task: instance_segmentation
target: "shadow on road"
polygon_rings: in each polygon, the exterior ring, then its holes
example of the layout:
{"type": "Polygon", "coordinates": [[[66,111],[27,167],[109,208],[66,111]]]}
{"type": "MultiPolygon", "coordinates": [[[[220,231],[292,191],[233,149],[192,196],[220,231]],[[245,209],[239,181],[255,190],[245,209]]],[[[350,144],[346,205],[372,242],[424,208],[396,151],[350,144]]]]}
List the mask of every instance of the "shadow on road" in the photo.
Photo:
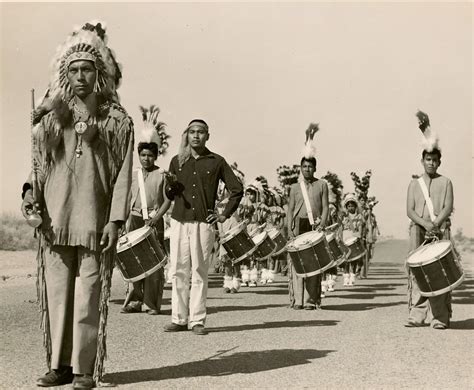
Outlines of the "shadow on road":
{"type": "Polygon", "coordinates": [[[340,321],[332,320],[309,320],[307,321],[284,321],[266,322],[254,324],[249,324],[234,326],[218,327],[212,328],[208,328],[209,331],[214,333],[219,332],[236,332],[252,330],[263,329],[288,328],[310,327],[327,326],[335,326],[340,321]]]}
{"type": "Polygon", "coordinates": [[[450,323],[450,327],[451,329],[460,330],[473,330],[474,328],[474,318],[470,318],[472,319],[461,320],[463,321],[453,321],[450,323]]]}
{"type": "Polygon", "coordinates": [[[323,305],[323,310],[344,311],[360,311],[373,310],[371,309],[386,307],[402,305],[406,305],[406,301],[397,301],[399,302],[377,303],[355,303],[351,304],[333,305],[323,305]]]}
{"type": "Polygon", "coordinates": [[[286,304],[264,304],[266,305],[246,306],[239,306],[235,305],[229,306],[225,306],[207,307],[207,314],[214,314],[219,312],[234,311],[240,311],[259,310],[263,310],[271,308],[279,308],[289,306],[286,304]]]}
{"type": "MultiPolygon", "coordinates": [[[[370,300],[382,297],[402,296],[406,296],[406,294],[381,294],[377,293],[371,294],[360,294],[354,293],[356,294],[342,295],[334,295],[335,298],[348,299],[366,299],[370,300]]],[[[325,296],[330,298],[333,297],[333,296],[329,294],[325,296]]],[[[358,289],[354,291],[358,292],[358,289]]]]}
{"type": "MultiPolygon", "coordinates": [[[[223,376],[242,373],[246,374],[272,370],[287,367],[311,363],[311,360],[325,357],[330,353],[336,351],[328,350],[300,349],[295,350],[291,349],[277,350],[255,351],[235,353],[228,356],[211,357],[203,360],[185,363],[177,365],[157,368],[127,371],[107,374],[103,379],[107,382],[111,382],[117,384],[138,384],[144,382],[183,378],[211,376],[223,376]]],[[[216,351],[221,354],[229,351],[216,351]]]]}

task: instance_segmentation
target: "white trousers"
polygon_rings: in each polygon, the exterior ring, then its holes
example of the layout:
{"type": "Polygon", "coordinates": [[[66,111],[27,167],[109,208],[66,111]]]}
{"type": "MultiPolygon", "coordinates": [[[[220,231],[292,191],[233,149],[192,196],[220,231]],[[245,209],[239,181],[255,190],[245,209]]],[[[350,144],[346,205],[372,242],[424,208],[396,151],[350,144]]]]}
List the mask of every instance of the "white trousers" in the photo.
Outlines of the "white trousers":
{"type": "Polygon", "coordinates": [[[181,222],[171,219],[170,244],[170,262],[169,275],[172,285],[172,323],[184,325],[189,323],[190,328],[198,324],[204,325],[206,317],[206,303],[208,284],[208,272],[215,240],[215,232],[211,224],[200,222],[181,222]]]}

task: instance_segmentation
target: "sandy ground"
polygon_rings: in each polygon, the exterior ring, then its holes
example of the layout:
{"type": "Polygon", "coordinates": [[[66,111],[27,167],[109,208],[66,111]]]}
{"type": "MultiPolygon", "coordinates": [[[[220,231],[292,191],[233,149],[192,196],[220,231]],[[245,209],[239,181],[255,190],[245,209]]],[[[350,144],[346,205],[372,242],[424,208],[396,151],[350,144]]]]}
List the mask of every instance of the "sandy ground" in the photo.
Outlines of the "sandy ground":
{"type": "MultiPolygon", "coordinates": [[[[163,316],[150,316],[143,314],[126,315],[118,313],[124,297],[125,286],[119,274],[114,276],[108,333],[109,349],[105,380],[123,388],[197,389],[250,388],[285,389],[289,388],[354,389],[474,389],[474,354],[474,264],[472,256],[462,256],[467,279],[453,293],[453,315],[451,329],[443,331],[428,328],[403,328],[407,316],[406,281],[403,264],[407,249],[406,241],[391,240],[378,244],[368,279],[358,281],[355,287],[343,287],[340,275],[337,284],[337,290],[323,300],[323,309],[316,311],[295,311],[288,308],[287,284],[281,275],[273,285],[254,288],[243,288],[239,294],[223,294],[221,286],[221,276],[211,273],[208,303],[208,327],[211,333],[203,338],[189,332],[172,334],[162,332],[162,327],[170,321],[170,287],[166,286],[163,316]]],[[[33,252],[0,252],[0,316],[2,327],[1,377],[0,388],[35,388],[35,379],[46,371],[41,341],[35,291],[35,261],[33,252]]]]}

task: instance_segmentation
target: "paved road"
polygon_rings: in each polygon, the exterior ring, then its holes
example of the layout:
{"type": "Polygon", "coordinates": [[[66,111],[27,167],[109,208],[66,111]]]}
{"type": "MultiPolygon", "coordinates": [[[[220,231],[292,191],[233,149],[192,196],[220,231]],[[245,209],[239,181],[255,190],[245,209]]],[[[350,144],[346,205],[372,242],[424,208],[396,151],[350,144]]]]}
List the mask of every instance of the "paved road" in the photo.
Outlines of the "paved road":
{"type": "MultiPolygon", "coordinates": [[[[296,311],[289,309],[286,281],[281,275],[272,286],[242,289],[238,294],[223,294],[220,275],[211,274],[208,304],[208,327],[211,333],[202,338],[189,332],[175,334],[163,333],[162,327],[170,321],[170,289],[165,290],[164,315],[150,316],[143,314],[124,315],[119,313],[124,293],[124,285],[119,275],[115,275],[110,314],[109,349],[105,380],[123,388],[197,389],[252,388],[284,389],[288,388],[355,389],[474,389],[473,357],[474,345],[474,283],[472,259],[464,259],[467,276],[465,282],[454,293],[452,327],[445,331],[422,328],[409,329],[402,327],[407,315],[406,298],[406,281],[403,264],[407,248],[405,241],[392,240],[378,244],[368,279],[359,281],[356,286],[343,288],[340,275],[336,291],[323,300],[323,311],[296,311]]],[[[33,388],[37,376],[45,371],[35,300],[34,278],[26,277],[27,271],[0,282],[1,293],[0,300],[2,328],[1,388],[33,388]]],[[[29,257],[31,272],[34,264],[31,251],[14,256],[29,257]]],[[[9,253],[2,252],[0,262],[9,253]]]]}

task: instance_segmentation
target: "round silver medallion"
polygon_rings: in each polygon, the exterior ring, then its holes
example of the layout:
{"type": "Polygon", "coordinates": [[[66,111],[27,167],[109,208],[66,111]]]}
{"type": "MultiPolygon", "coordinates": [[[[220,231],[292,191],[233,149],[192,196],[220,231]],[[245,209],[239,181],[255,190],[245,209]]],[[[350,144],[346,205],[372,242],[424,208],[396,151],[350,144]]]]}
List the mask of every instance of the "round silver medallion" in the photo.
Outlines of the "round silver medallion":
{"type": "Polygon", "coordinates": [[[85,122],[81,121],[80,121],[76,123],[74,127],[77,134],[81,135],[86,131],[88,126],[85,122]]]}

